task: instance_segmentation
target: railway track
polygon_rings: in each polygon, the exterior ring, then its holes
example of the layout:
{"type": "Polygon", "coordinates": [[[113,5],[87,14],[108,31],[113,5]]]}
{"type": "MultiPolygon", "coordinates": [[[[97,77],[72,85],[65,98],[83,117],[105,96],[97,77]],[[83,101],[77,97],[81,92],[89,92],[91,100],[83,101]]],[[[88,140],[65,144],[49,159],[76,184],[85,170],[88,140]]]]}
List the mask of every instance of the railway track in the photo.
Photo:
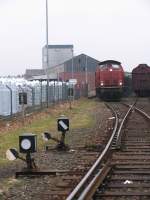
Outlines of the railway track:
{"type": "Polygon", "coordinates": [[[150,199],[150,138],[150,116],[135,107],[135,104],[129,105],[129,109],[124,116],[124,118],[120,121],[116,112],[116,125],[113,132],[112,136],[103,152],[91,169],[76,187],[68,197],[67,200],[86,200],[90,199],[99,200],[99,199],[106,200],[104,199],[111,200],[142,199],[146,200],[150,199]]]}

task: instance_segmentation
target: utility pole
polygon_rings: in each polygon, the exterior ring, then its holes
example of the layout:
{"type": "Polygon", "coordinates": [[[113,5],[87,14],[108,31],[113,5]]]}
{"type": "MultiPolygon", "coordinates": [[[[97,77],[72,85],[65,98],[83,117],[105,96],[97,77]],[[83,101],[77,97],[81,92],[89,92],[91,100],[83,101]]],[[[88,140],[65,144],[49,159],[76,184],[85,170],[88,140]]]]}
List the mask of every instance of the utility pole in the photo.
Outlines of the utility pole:
{"type": "Polygon", "coordinates": [[[73,70],[74,66],[74,59],[73,61],[74,56],[73,51],[73,47],[72,50],[72,71],[71,69],[72,73],[71,72],[72,76],[71,76],[73,80],[74,76],[74,68],[73,70]]]}
{"type": "Polygon", "coordinates": [[[87,84],[88,83],[87,76],[87,56],[86,54],[86,58],[85,69],[85,83],[87,84]]]}
{"type": "Polygon", "coordinates": [[[46,47],[47,53],[46,51],[47,55],[47,68],[48,66],[48,0],[46,0],[46,47]]]}
{"type": "Polygon", "coordinates": [[[48,0],[46,0],[46,63],[45,70],[45,74],[47,78],[47,93],[46,91],[47,95],[47,109],[49,106],[49,83],[48,68],[49,64],[48,51],[48,0]]]}
{"type": "Polygon", "coordinates": [[[59,77],[59,69],[58,67],[57,76],[57,85],[58,89],[57,87],[58,91],[58,104],[59,102],[59,92],[60,94],[59,87],[59,80],[60,82],[59,77]]]}

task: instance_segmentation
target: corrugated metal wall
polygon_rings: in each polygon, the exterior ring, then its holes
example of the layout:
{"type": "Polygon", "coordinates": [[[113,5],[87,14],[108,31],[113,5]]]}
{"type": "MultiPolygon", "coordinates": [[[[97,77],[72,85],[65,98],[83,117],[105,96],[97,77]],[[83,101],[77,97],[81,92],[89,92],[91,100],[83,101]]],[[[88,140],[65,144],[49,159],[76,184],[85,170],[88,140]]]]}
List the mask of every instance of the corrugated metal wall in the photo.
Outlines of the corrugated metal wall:
{"type": "Polygon", "coordinates": [[[82,54],[73,58],[73,62],[72,59],[67,61],[63,64],[65,64],[65,72],[71,72],[72,70],[72,61],[73,63],[73,72],[84,72],[86,69],[86,65],[87,67],[87,71],[91,72],[95,72],[97,66],[99,62],[99,61],[90,57],[85,55],[86,54],[82,54]]]}

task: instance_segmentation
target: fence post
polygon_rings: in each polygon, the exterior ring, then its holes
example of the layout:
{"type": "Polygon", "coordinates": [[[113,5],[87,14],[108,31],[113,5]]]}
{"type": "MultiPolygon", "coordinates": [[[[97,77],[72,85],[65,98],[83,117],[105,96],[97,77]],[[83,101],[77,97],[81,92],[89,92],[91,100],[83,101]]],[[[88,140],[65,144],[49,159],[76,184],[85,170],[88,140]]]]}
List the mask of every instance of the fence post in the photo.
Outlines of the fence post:
{"type": "Polygon", "coordinates": [[[49,79],[47,79],[46,94],[47,100],[47,109],[49,106],[49,79]]]}
{"type": "Polygon", "coordinates": [[[42,80],[40,80],[40,99],[41,109],[42,107],[42,80]]]}
{"type": "Polygon", "coordinates": [[[53,100],[54,102],[53,102],[55,106],[55,80],[54,79],[54,84],[53,91],[54,99],[53,100]]]}
{"type": "MultiPolygon", "coordinates": [[[[25,120],[25,106],[23,101],[22,106],[22,123],[24,126],[25,120]]],[[[24,89],[19,85],[20,90],[21,88],[22,93],[24,93],[24,89]]]]}

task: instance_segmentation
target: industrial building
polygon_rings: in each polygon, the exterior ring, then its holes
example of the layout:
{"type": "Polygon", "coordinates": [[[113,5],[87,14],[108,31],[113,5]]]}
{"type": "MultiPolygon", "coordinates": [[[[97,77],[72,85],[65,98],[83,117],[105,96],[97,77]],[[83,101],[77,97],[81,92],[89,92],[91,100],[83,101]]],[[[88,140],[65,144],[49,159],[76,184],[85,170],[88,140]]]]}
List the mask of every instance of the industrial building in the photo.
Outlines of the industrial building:
{"type": "Polygon", "coordinates": [[[55,77],[60,80],[67,81],[70,79],[77,79],[77,86],[79,87],[83,87],[86,85],[88,85],[88,90],[93,90],[95,87],[95,73],[98,63],[101,62],[89,56],[84,54],[80,54],[80,55],[74,57],[59,65],[54,66],[47,69],[47,73],[50,75],[54,75],[52,76],[55,77]]]}
{"type": "Polygon", "coordinates": [[[73,56],[73,45],[48,45],[48,62],[47,59],[47,46],[45,45],[42,49],[42,67],[43,69],[55,66],[65,62],[66,61],[72,58],[73,56]]]}
{"type": "Polygon", "coordinates": [[[42,69],[26,69],[26,71],[24,75],[24,78],[28,80],[32,79],[34,76],[40,76],[45,74],[45,71],[42,69]]]}
{"type": "Polygon", "coordinates": [[[51,80],[67,81],[70,79],[76,79],[77,81],[76,87],[77,87],[84,90],[85,87],[88,88],[88,91],[92,91],[95,90],[95,72],[99,62],[98,60],[91,57],[85,54],[81,54],[76,56],[73,56],[73,45],[48,45],[48,64],[47,61],[47,46],[44,46],[42,50],[42,68],[44,68],[40,70],[34,69],[36,70],[26,70],[25,78],[29,80],[44,80],[48,78],[51,80]]]}

